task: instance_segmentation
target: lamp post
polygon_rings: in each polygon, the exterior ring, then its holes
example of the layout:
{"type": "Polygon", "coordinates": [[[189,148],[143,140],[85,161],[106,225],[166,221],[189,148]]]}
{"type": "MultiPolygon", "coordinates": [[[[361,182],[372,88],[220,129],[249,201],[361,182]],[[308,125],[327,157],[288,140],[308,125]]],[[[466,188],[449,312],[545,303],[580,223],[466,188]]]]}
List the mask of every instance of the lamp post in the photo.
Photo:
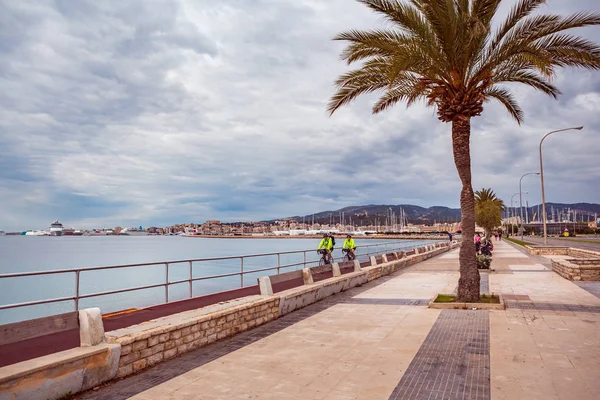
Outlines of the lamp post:
{"type": "MultiPolygon", "coordinates": [[[[511,209],[513,217],[514,217],[515,214],[513,206],[513,202],[514,196],[521,194],[518,192],[516,193],[514,193],[511,197],[511,209]]],[[[511,220],[511,236],[514,236],[514,225],[511,220]]],[[[510,221],[510,218],[509,219],[510,221]]]]}
{"type": "Polygon", "coordinates": [[[521,241],[525,240],[524,239],[523,228],[523,219],[522,198],[522,192],[521,185],[523,177],[530,175],[540,175],[540,173],[536,172],[530,172],[532,173],[527,173],[521,176],[519,183],[519,187],[520,207],[520,212],[521,224],[520,222],[521,230],[521,241]]]}
{"type": "Polygon", "coordinates": [[[579,126],[581,127],[576,127],[568,128],[552,131],[548,133],[541,139],[539,147],[540,163],[541,190],[542,192],[542,207],[543,229],[543,239],[544,245],[547,245],[547,235],[546,212],[545,202],[544,179],[543,171],[542,154],[542,144],[545,138],[554,133],[571,130],[582,130],[584,126],[579,126]]]}

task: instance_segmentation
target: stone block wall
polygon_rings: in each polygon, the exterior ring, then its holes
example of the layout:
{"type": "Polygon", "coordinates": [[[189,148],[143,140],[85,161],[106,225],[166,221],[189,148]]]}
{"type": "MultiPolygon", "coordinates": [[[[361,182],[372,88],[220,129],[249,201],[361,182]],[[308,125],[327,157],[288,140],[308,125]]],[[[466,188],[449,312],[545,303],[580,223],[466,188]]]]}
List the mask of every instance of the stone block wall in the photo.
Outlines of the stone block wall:
{"type": "Polygon", "coordinates": [[[530,255],[568,255],[569,247],[549,246],[525,246],[530,255]]]}
{"type": "Polygon", "coordinates": [[[600,258],[600,253],[596,252],[579,249],[573,248],[569,248],[568,251],[567,255],[571,256],[571,257],[583,259],[592,258],[600,258]]]}
{"type": "Polygon", "coordinates": [[[552,270],[554,271],[566,279],[574,281],[600,281],[600,259],[556,260],[552,259],[552,270]]]}
{"type": "Polygon", "coordinates": [[[175,323],[165,320],[164,325],[147,330],[142,330],[122,336],[111,336],[112,332],[107,335],[109,342],[121,344],[121,356],[117,373],[117,377],[123,377],[144,369],[160,362],[177,356],[260,325],[277,318],[279,305],[279,297],[272,297],[225,309],[186,320],[183,313],[165,318],[175,318],[180,321],[175,323]]]}
{"type": "Polygon", "coordinates": [[[579,266],[575,264],[569,262],[565,260],[552,259],[552,270],[564,278],[569,280],[576,281],[581,280],[581,275],[579,266]]]}

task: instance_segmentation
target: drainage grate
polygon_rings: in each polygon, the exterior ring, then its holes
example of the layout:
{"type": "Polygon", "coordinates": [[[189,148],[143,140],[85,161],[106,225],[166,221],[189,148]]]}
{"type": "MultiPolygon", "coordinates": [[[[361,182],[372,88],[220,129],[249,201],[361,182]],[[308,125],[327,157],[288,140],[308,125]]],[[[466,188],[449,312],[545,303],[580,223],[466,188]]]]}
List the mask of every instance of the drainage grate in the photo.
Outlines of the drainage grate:
{"type": "Polygon", "coordinates": [[[442,310],[429,334],[389,399],[399,400],[444,399],[452,400],[456,399],[489,400],[491,396],[490,392],[489,311],[442,310]]]}

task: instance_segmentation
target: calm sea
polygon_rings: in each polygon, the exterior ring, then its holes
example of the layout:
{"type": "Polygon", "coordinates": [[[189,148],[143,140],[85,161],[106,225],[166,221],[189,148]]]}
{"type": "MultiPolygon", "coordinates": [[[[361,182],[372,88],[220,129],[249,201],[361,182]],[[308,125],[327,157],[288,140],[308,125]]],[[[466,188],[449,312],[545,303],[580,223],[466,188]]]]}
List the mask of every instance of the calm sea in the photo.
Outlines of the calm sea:
{"type": "MultiPolygon", "coordinates": [[[[292,251],[312,249],[306,255],[307,260],[318,260],[316,249],[320,239],[241,239],[191,238],[172,236],[129,237],[123,236],[89,237],[48,237],[0,236],[0,274],[20,272],[58,270],[111,265],[133,264],[292,251]]],[[[41,276],[0,279],[0,305],[47,299],[73,296],[75,292],[75,274],[71,272],[41,276]]],[[[80,278],[80,295],[165,283],[165,264],[161,265],[82,272],[80,278]]],[[[137,291],[90,298],[80,300],[80,308],[100,307],[104,313],[137,307],[144,307],[165,302],[164,286],[137,291]]],[[[66,312],[73,311],[73,300],[0,311],[0,324],[66,312]]],[[[240,272],[240,259],[193,262],[193,278],[240,272]]],[[[197,296],[240,287],[240,276],[231,276],[193,282],[193,295],[197,296]]],[[[244,271],[277,266],[277,255],[244,259],[244,271]]],[[[169,282],[189,278],[189,263],[174,263],[169,265],[169,282]]],[[[189,283],[169,285],[169,302],[189,297],[189,283]]],[[[259,276],[275,274],[275,270],[244,275],[244,286],[254,285],[259,276]]],[[[280,255],[280,265],[302,262],[305,254],[280,255]]],[[[393,242],[408,249],[422,245],[431,241],[397,240],[393,242]]],[[[381,244],[385,240],[367,239],[356,239],[357,246],[381,244]]],[[[340,257],[343,240],[339,239],[333,256],[340,257]]],[[[285,272],[302,267],[295,266],[281,270],[285,272]]]]}

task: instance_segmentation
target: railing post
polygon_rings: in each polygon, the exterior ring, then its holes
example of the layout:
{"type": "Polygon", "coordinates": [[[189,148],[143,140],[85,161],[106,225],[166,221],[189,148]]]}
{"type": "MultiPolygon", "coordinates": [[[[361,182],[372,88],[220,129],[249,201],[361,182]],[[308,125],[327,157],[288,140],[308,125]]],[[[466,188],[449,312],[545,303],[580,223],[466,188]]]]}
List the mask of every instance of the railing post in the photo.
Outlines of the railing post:
{"type": "Polygon", "coordinates": [[[168,303],[169,301],[169,297],[168,293],[169,287],[168,289],[169,283],[169,263],[165,263],[165,303],[168,303]]]}
{"type": "Polygon", "coordinates": [[[192,298],[193,296],[193,286],[192,288],[193,283],[192,278],[193,280],[193,272],[192,261],[189,261],[189,297],[192,298]]]}
{"type": "Polygon", "coordinates": [[[277,260],[278,258],[277,265],[277,274],[280,274],[280,253],[277,253],[277,260]]]}
{"type": "Polygon", "coordinates": [[[80,272],[81,271],[77,270],[75,272],[76,283],[75,281],[75,311],[78,311],[79,309],[79,302],[80,282],[80,272]]]}
{"type": "Polygon", "coordinates": [[[240,288],[243,288],[243,278],[244,280],[243,271],[244,270],[243,263],[243,257],[240,257],[240,288]]]}
{"type": "Polygon", "coordinates": [[[303,268],[306,268],[306,250],[304,250],[303,253],[303,257],[304,259],[303,264],[303,268]]]}

